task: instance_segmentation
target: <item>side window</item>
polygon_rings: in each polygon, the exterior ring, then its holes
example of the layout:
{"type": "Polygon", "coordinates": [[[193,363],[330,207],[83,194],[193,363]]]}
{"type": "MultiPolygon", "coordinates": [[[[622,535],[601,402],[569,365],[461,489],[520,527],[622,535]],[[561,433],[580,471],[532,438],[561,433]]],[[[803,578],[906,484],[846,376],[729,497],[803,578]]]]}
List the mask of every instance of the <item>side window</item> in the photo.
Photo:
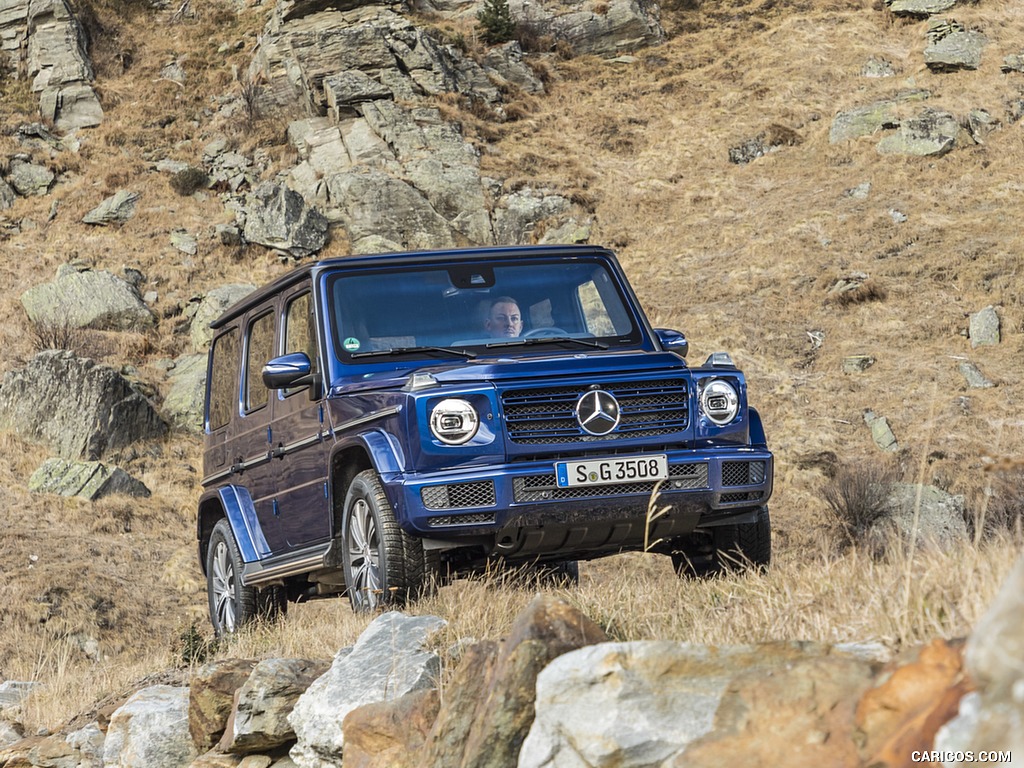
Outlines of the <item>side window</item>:
{"type": "MultiPolygon", "coordinates": [[[[299,352],[304,352],[312,363],[312,370],[315,374],[318,370],[318,358],[316,348],[316,338],[313,326],[313,319],[310,293],[304,293],[289,302],[285,312],[285,343],[284,354],[299,352]]],[[[284,390],[285,397],[306,387],[295,387],[284,390]]]]}
{"type": "Polygon", "coordinates": [[[211,432],[226,426],[237,408],[239,360],[238,329],[234,327],[216,338],[213,345],[209,383],[210,393],[208,423],[211,432]]]}
{"type": "Polygon", "coordinates": [[[616,332],[612,321],[608,314],[605,304],[594,282],[589,281],[578,286],[578,297],[585,319],[587,330],[592,335],[601,337],[615,335],[616,332]]]}
{"type": "Polygon", "coordinates": [[[268,391],[263,383],[261,375],[262,368],[274,355],[274,314],[270,312],[255,319],[249,326],[246,359],[246,396],[245,403],[247,412],[255,410],[265,405],[268,401],[268,391]]]}

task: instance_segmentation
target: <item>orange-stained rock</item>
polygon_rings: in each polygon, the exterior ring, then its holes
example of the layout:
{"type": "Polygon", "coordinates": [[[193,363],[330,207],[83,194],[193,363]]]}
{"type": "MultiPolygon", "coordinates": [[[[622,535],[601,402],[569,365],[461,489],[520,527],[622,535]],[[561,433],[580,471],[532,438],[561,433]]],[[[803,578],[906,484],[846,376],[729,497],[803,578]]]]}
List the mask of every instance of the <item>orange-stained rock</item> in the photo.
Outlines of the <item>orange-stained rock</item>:
{"type": "Polygon", "coordinates": [[[421,751],[440,707],[440,697],[437,690],[414,691],[392,701],[369,704],[357,708],[344,717],[343,726],[346,737],[344,752],[344,768],[419,768],[421,757],[421,751]]]}
{"type": "Polygon", "coordinates": [[[221,738],[232,710],[235,694],[249,678],[256,664],[254,660],[229,659],[208,664],[199,669],[191,681],[189,695],[189,731],[194,743],[199,750],[208,750],[221,738]]]}
{"type": "Polygon", "coordinates": [[[911,752],[932,750],[937,729],[956,715],[961,696],[973,689],[963,668],[963,643],[937,639],[921,649],[916,660],[893,669],[884,682],[865,693],[857,707],[856,722],[861,755],[868,764],[882,768],[902,768],[911,766],[911,752]]]}

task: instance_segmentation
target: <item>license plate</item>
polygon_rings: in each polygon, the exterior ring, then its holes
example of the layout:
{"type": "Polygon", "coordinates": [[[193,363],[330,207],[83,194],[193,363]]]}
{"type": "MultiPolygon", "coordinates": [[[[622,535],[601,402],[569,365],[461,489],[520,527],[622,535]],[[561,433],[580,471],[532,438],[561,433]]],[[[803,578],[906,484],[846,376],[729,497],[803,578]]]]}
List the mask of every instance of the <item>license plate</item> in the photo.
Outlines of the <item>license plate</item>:
{"type": "Polygon", "coordinates": [[[558,488],[651,481],[657,481],[668,477],[667,455],[646,455],[648,456],[601,459],[573,462],[560,462],[555,465],[558,488]]]}

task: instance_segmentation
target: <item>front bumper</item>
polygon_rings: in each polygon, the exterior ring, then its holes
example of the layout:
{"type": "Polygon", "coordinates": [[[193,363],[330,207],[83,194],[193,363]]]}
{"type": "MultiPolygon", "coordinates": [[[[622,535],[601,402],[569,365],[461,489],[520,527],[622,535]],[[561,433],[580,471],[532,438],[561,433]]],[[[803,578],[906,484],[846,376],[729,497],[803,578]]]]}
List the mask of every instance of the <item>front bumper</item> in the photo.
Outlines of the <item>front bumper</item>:
{"type": "Polygon", "coordinates": [[[397,474],[382,478],[399,520],[408,532],[425,539],[425,545],[444,549],[471,546],[482,548],[486,555],[500,555],[513,560],[537,558],[583,559],[615,551],[636,549],[720,523],[741,521],[740,513],[766,504],[772,492],[773,458],[768,450],[753,448],[667,451],[670,478],[663,481],[562,488],[556,486],[554,461],[520,463],[429,475],[397,474]]]}

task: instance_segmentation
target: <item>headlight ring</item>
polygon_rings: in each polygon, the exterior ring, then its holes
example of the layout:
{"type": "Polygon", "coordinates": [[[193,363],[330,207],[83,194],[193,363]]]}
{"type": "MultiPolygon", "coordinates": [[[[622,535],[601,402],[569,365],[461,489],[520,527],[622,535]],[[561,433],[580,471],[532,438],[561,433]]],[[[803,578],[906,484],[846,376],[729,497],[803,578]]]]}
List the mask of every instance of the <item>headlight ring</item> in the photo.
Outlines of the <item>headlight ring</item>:
{"type": "Polygon", "coordinates": [[[713,423],[718,426],[723,426],[733,421],[739,412],[739,396],[735,387],[729,382],[723,379],[714,379],[704,384],[700,396],[700,404],[703,414],[713,423]]]}
{"type": "Polygon", "coordinates": [[[472,404],[465,400],[458,398],[449,398],[438,403],[433,407],[430,417],[430,430],[434,437],[446,445],[462,445],[472,439],[477,433],[480,422],[479,416],[472,404]]]}

